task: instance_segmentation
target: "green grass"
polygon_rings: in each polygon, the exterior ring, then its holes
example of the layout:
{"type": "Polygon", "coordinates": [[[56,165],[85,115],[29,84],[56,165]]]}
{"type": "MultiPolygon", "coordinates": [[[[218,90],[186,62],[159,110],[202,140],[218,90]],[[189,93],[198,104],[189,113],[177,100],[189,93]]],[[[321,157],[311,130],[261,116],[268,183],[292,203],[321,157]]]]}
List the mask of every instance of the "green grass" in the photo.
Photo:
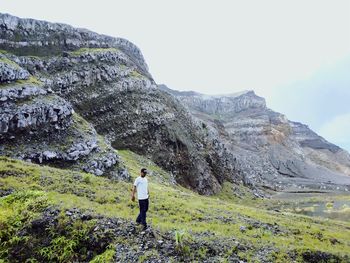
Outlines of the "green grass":
{"type": "MultiPolygon", "coordinates": [[[[264,209],[264,201],[259,201],[254,204],[247,193],[248,203],[238,203],[239,199],[231,197],[229,193],[232,185],[226,184],[222,193],[212,197],[202,196],[180,186],[165,183],[170,175],[161,169],[149,160],[129,151],[118,151],[133,178],[137,177],[141,168],[146,167],[150,172],[149,178],[150,190],[150,209],[148,215],[149,221],[152,226],[162,232],[173,230],[183,231],[194,236],[207,232],[216,234],[210,239],[217,239],[235,237],[240,243],[251,245],[251,251],[240,256],[245,259],[254,258],[254,252],[264,247],[274,247],[278,251],[273,254],[274,260],[282,262],[288,256],[288,252],[295,251],[299,254],[308,249],[315,251],[321,251],[343,256],[350,255],[350,223],[309,217],[286,212],[280,213],[264,209]],[[263,226],[267,224],[278,227],[281,231],[275,234],[263,226]],[[240,226],[247,226],[246,232],[240,232],[240,226]],[[255,227],[251,222],[259,222],[261,226],[255,227]],[[330,243],[332,239],[338,240],[335,244],[330,243]]],[[[0,189],[13,189],[19,192],[33,191],[46,202],[67,209],[78,207],[83,210],[88,210],[100,215],[134,220],[138,212],[137,204],[130,200],[131,183],[111,181],[107,179],[81,173],[30,164],[1,157],[0,162],[0,189]]],[[[13,213],[22,207],[12,208],[5,204],[13,194],[5,198],[0,199],[0,226],[6,225],[13,213]]],[[[110,256],[111,251],[106,253],[106,257],[110,256]]],[[[59,242],[69,242],[66,240],[60,240],[59,242]]],[[[35,196],[31,199],[37,200],[35,196]]]]}
{"type": "MultiPolygon", "coordinates": [[[[11,60],[5,57],[0,57],[0,62],[7,64],[17,69],[20,69],[21,68],[18,64],[11,60]]],[[[3,54],[6,54],[4,53],[0,52],[3,54]]]]}
{"type": "Polygon", "coordinates": [[[130,76],[131,76],[135,78],[141,78],[145,77],[136,70],[134,70],[130,72],[130,76]]]}
{"type": "Polygon", "coordinates": [[[16,83],[19,84],[29,84],[38,85],[42,85],[43,83],[35,77],[34,76],[30,76],[27,80],[17,80],[16,83]]]}
{"type": "Polygon", "coordinates": [[[13,82],[9,83],[2,83],[0,84],[0,88],[4,89],[10,87],[11,87],[18,85],[22,85],[20,86],[27,85],[38,85],[40,86],[44,84],[34,76],[30,76],[27,80],[17,80],[13,82]]]}
{"type": "Polygon", "coordinates": [[[75,113],[72,116],[73,120],[73,124],[76,129],[85,133],[90,133],[92,129],[92,125],[88,122],[82,117],[79,114],[75,113]]]}

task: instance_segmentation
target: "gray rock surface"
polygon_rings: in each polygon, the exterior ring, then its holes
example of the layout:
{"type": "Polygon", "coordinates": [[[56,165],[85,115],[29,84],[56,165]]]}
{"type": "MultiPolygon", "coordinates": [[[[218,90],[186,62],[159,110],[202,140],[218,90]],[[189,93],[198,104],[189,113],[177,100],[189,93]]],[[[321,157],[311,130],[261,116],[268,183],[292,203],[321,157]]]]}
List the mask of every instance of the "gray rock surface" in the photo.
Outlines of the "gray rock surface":
{"type": "Polygon", "coordinates": [[[234,94],[213,96],[204,95],[194,92],[184,92],[174,91],[163,85],[159,85],[159,88],[174,96],[196,116],[197,120],[202,122],[212,135],[220,140],[234,157],[236,169],[242,174],[244,179],[257,186],[274,190],[295,190],[315,189],[322,190],[329,189],[350,191],[350,155],[344,150],[322,138],[303,124],[290,121],[283,115],[267,108],[264,98],[258,97],[252,90],[234,94]]]}
{"type": "Polygon", "coordinates": [[[20,67],[15,63],[10,60],[7,59],[0,55],[0,83],[13,81],[20,80],[24,80],[29,78],[29,74],[27,70],[25,70],[20,67]]]}
{"type": "Polygon", "coordinates": [[[1,106],[0,111],[0,138],[8,137],[21,132],[31,132],[35,130],[46,129],[47,131],[52,130],[57,130],[66,128],[69,124],[72,113],[72,106],[64,100],[58,97],[40,97],[40,96],[32,100],[21,104],[17,104],[13,102],[4,102],[0,103],[1,106]]]}
{"type": "MultiPolygon", "coordinates": [[[[113,149],[105,142],[103,138],[99,138],[93,127],[75,113],[71,104],[64,99],[52,93],[48,87],[43,86],[40,81],[35,81],[13,82],[0,85],[0,154],[9,156],[33,162],[49,164],[56,166],[83,170],[98,175],[107,175],[116,178],[129,180],[128,173],[119,173],[119,158],[113,149]]],[[[15,56],[9,54],[9,58],[14,58],[15,56]]]]}
{"type": "Polygon", "coordinates": [[[23,19],[7,14],[0,14],[0,43],[0,49],[10,50],[14,53],[20,55],[60,55],[64,51],[70,51],[85,47],[94,48],[116,47],[121,49],[130,56],[143,71],[147,72],[148,68],[143,57],[141,52],[137,46],[125,39],[112,37],[95,33],[86,29],[79,28],[75,28],[66,24],[54,23],[32,19],[23,19]]]}
{"type": "MultiPolygon", "coordinates": [[[[135,46],[126,40],[104,36],[86,30],[78,29],[65,25],[27,19],[21,19],[7,15],[0,15],[0,26],[5,29],[0,34],[0,48],[7,50],[6,57],[25,69],[42,82],[47,92],[51,92],[71,103],[75,111],[85,119],[93,124],[99,134],[107,137],[115,149],[130,149],[140,154],[148,156],[158,164],[173,174],[178,183],[204,194],[209,194],[219,191],[224,180],[228,180],[238,183],[247,181],[242,179],[231,162],[232,157],[214,137],[209,137],[183,106],[179,105],[176,99],[164,92],[160,91],[149,73],[141,53],[135,46]]],[[[91,149],[75,150],[65,149],[66,154],[58,153],[54,156],[75,161],[85,157],[91,149]]],[[[113,157],[107,160],[97,158],[98,163],[88,163],[83,169],[99,174],[103,172],[100,165],[113,163],[113,157]]]]}
{"type": "Polygon", "coordinates": [[[0,13],[0,49],[6,50],[1,55],[7,64],[31,75],[8,77],[13,83],[2,84],[0,90],[1,115],[0,124],[1,138],[5,141],[0,148],[1,154],[56,166],[81,169],[99,175],[124,178],[129,177],[119,165],[118,157],[111,146],[117,149],[129,149],[148,157],[173,174],[177,182],[204,194],[211,194],[219,191],[223,182],[227,181],[248,186],[253,189],[260,186],[276,189],[295,187],[321,187],[339,184],[345,174],[349,173],[348,154],[311,133],[304,132],[306,128],[290,122],[282,115],[268,109],[264,99],[255,95],[252,91],[222,96],[207,96],[193,92],[181,93],[158,88],[150,73],[139,49],[127,40],[97,34],[88,30],[74,28],[68,25],[51,23],[30,19],[23,19],[0,13]],[[173,95],[181,99],[182,105],[173,95]]]}

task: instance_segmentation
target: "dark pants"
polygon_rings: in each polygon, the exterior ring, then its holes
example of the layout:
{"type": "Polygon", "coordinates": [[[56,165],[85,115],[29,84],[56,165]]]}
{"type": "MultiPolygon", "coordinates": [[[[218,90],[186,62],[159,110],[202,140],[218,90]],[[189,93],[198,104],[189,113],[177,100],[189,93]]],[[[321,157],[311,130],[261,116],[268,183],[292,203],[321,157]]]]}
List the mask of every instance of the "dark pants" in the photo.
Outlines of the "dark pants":
{"type": "Polygon", "coordinates": [[[139,204],[140,212],[136,220],[136,222],[141,224],[145,227],[147,227],[146,218],[146,213],[148,210],[149,204],[149,200],[147,199],[142,199],[144,200],[139,200],[139,204]]]}

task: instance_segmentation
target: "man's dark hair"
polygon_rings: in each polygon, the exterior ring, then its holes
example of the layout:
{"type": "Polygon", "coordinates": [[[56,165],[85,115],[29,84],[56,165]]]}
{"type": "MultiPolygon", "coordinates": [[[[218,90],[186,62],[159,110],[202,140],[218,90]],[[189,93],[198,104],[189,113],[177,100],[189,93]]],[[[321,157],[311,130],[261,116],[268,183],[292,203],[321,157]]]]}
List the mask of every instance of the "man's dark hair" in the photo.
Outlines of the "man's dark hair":
{"type": "Polygon", "coordinates": [[[141,171],[142,173],[147,174],[147,169],[146,168],[142,168],[141,171]]]}

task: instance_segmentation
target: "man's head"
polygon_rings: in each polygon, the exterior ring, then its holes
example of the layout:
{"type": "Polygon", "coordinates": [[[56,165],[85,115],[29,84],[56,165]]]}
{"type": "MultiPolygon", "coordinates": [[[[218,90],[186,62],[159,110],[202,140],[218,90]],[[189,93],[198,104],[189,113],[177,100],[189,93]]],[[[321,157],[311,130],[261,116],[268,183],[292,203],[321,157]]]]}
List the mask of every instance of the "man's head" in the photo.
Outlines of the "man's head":
{"type": "Polygon", "coordinates": [[[145,177],[147,173],[148,173],[146,168],[142,168],[141,171],[141,177],[145,177]]]}

